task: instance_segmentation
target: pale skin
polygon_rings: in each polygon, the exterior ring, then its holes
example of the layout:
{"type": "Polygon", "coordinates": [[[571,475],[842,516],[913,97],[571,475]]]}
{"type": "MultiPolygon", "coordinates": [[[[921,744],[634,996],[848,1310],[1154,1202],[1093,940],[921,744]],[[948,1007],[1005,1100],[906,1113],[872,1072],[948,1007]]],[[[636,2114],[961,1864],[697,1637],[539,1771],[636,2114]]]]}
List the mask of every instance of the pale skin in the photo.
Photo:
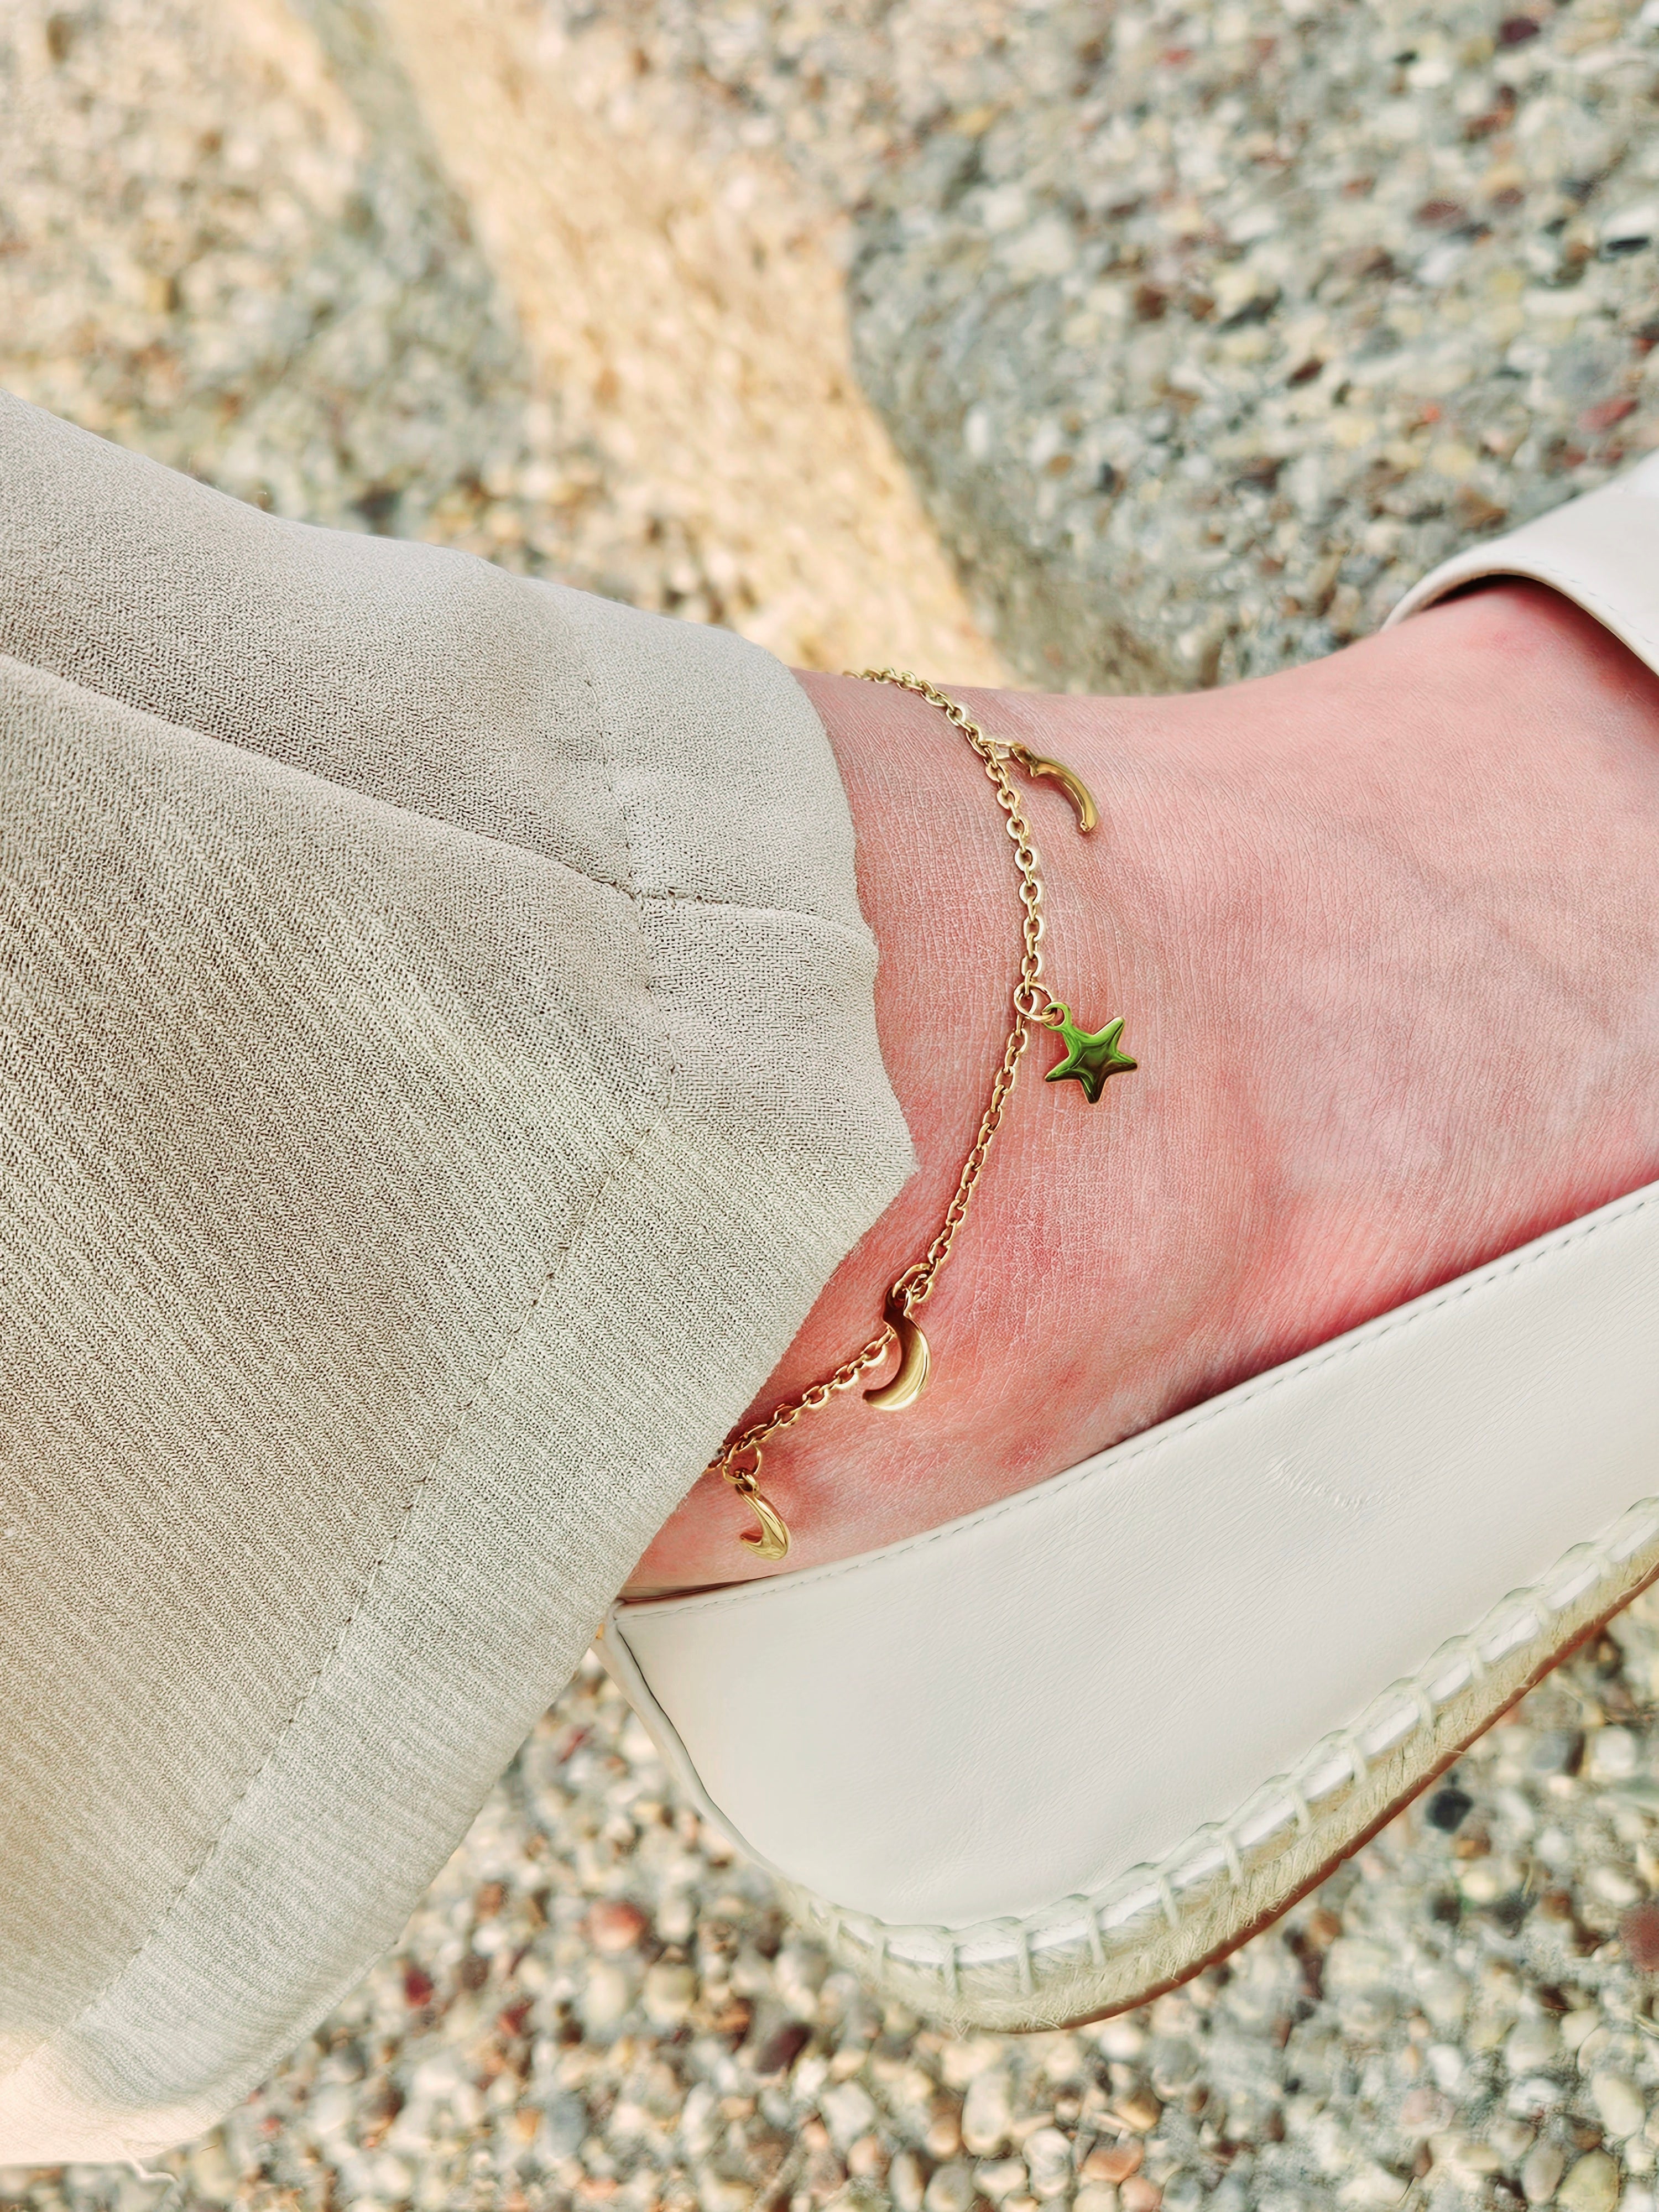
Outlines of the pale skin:
{"type": "MultiPolygon", "coordinates": [[[[773,1443],[762,1479],[794,1534],[787,1571],[873,1549],[1012,1493],[1659,1176],[1659,680],[1591,619],[1541,587],[1514,584],[1469,594],[1325,660],[1224,691],[1151,699],[957,693],[988,729],[1066,761],[1095,790],[1104,819],[1087,841],[1054,786],[1024,786],[1047,890],[1046,985],[1091,1030],[1120,1013],[1137,1071],[1112,1078],[1093,1107],[1076,1084],[1042,1081],[1060,1048],[1037,1034],[957,1251],[924,1313],[935,1372],[914,1408],[879,1415],[850,1393],[773,1443]]],[[[828,729],[854,817],[860,896],[879,947],[877,1017],[884,1061],[917,1145],[919,1171],[829,1283],[749,1418],[826,1373],[878,1328],[884,1285],[927,1247],[973,1136],[1006,1029],[1018,957],[1015,877],[1001,818],[979,763],[936,710],[899,692],[836,677],[801,676],[828,729]]],[[[702,1587],[771,1571],[733,1541],[753,1522],[726,1486],[705,1476],[646,1553],[635,1590],[702,1587]]]]}

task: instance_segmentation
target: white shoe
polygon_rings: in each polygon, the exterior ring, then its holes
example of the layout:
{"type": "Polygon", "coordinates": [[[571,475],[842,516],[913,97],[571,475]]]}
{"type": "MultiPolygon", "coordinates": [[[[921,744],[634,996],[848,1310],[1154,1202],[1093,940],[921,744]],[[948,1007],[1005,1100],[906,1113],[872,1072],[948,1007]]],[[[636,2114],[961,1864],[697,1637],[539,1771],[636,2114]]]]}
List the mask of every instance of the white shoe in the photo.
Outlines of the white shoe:
{"type": "MultiPolygon", "coordinates": [[[[1659,1184],[1652,1185],[1000,1504],[860,1559],[694,1596],[617,1606],[599,1648],[693,1803],[776,1876],[799,1915],[884,1993],[949,2023],[1007,2030],[1061,2024],[1140,2002],[1229,1951],[1325,1876],[1583,1637],[1659,1572],[1659,1184]]],[[[1448,563],[1411,593],[1395,618],[1479,576],[1516,574],[1553,584],[1659,668],[1659,456],[1617,483],[1448,563]]]]}

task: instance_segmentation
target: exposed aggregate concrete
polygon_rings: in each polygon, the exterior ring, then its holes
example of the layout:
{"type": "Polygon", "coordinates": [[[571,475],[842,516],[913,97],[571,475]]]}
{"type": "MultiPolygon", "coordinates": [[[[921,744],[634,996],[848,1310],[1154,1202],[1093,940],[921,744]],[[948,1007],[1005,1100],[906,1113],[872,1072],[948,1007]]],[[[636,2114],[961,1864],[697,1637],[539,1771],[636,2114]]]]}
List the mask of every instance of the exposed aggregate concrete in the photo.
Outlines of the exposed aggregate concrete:
{"type": "Polygon", "coordinates": [[[1117,7],[941,0],[823,9],[812,0],[618,0],[591,17],[564,3],[578,36],[634,37],[641,71],[744,138],[784,146],[827,200],[857,212],[852,281],[858,362],[1006,654],[1030,682],[1094,688],[1189,688],[1311,657],[1373,627],[1410,582],[1455,545],[1593,486],[1659,438],[1659,10],[1638,0],[1201,0],[1117,7]]]}

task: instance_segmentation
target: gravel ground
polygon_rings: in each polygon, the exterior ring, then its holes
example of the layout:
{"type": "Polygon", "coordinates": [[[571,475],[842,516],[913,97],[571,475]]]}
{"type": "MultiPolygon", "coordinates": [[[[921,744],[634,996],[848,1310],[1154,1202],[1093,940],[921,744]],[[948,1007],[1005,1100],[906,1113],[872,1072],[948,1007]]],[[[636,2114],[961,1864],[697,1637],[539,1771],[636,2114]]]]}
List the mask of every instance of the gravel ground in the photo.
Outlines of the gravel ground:
{"type": "Polygon", "coordinates": [[[964,131],[936,132],[873,215],[856,279],[865,376],[928,483],[945,532],[993,576],[1008,648],[1032,676],[1048,664],[1091,684],[1215,683],[1307,658],[1376,626],[1407,584],[1457,544],[1594,485],[1659,435],[1658,187],[1659,14],[1616,3],[1507,13],[1485,1],[1308,6],[1125,10],[1096,63],[1048,25],[1047,76],[1074,57],[1085,81],[964,131]]]}
{"type": "Polygon", "coordinates": [[[335,52],[280,0],[252,0],[223,15],[179,0],[102,0],[94,13],[9,5],[0,15],[0,377],[18,394],[276,512],[332,524],[497,546],[497,516],[521,454],[530,376],[506,301],[470,239],[465,213],[439,173],[415,106],[377,58],[366,18],[345,0],[319,13],[335,52]]]}
{"type": "Polygon", "coordinates": [[[1315,2208],[1559,2204],[1572,2212],[1655,2212],[1659,2027],[1650,2010],[1657,1965],[1659,1601],[1647,1599],[1486,1737],[1444,1781],[1275,1929],[1192,1985],[1140,2012],[1078,2033],[953,2040],[879,2006],[787,1925],[766,1884],[675,1802],[645,1735],[592,1662],[533,1735],[411,1922],[402,1946],[227,2124],[149,2181],[112,2168],[0,2177],[6,2205],[41,2212],[161,2212],[162,2206],[467,2208],[489,2212],[612,2204],[617,2212],[985,2212],[1316,2211],[1315,2208]]]}
{"type": "MultiPolygon", "coordinates": [[[[1207,15],[1081,17],[965,0],[830,15],[609,1],[603,18],[507,0],[486,14],[387,0],[387,25],[354,3],[111,0],[61,13],[17,0],[0,17],[0,377],[32,397],[286,514],[435,537],[832,656],[881,617],[924,665],[967,674],[994,666],[847,374],[832,278],[855,270],[866,362],[1012,653],[1061,677],[1195,678],[1328,644],[1458,532],[1561,496],[1644,435],[1642,297],[1652,260],[1608,219],[1638,206],[1651,31],[1580,0],[1531,36],[1385,7],[1207,15]],[[801,413],[771,478],[729,410],[663,413],[664,363],[744,388],[764,424],[801,413]],[[1352,62],[1388,47],[1388,100],[1321,112],[1313,90],[1341,37],[1352,62]],[[1273,611],[1188,652],[1186,632],[1271,574],[1273,611]],[[1062,620],[1067,580],[1118,594],[1116,643],[1062,620]],[[600,282],[616,252],[647,257],[644,319],[600,282]],[[1072,139],[1030,137],[1092,112],[1113,68],[1134,91],[1072,139]],[[556,205],[587,176],[584,222],[554,237],[556,205]],[[1046,631],[1021,596],[1036,574],[1057,580],[1046,631]],[[1316,204],[1340,244],[1302,250],[1316,204]],[[1033,461],[1030,424],[1054,420],[1060,440],[1033,461]],[[1463,212],[1419,222],[1431,191],[1463,212]]],[[[1642,1601],[1274,1931],[1146,2012],[1076,2033],[955,2041],[876,2005],[785,1923],[766,1883],[679,1807],[641,1730],[592,1667],[544,1721],[390,1956],[226,2126],[147,2179],[117,2168],[0,2173],[0,2203],[43,2211],[605,2206],[627,2212],[1142,2212],[1560,2203],[1570,2212],[1656,2212],[1659,1922],[1659,1602],[1642,1601]]]]}
{"type": "Polygon", "coordinates": [[[1624,0],[1150,0],[1115,9],[1002,0],[611,0],[592,17],[574,0],[544,0],[574,39],[632,37],[643,75],[741,139],[784,147],[825,201],[856,213],[853,283],[858,362],[1006,653],[1030,681],[1106,688],[1188,688],[1310,657],[1374,626],[1406,586],[1455,544],[1590,487],[1658,439],[1659,9],[1624,0]]]}
{"type": "MultiPolygon", "coordinates": [[[[79,10],[13,0],[0,7],[0,382],[25,397],[284,515],[437,540],[668,612],[727,623],[800,665],[836,667],[892,657],[985,684],[1000,677],[901,463],[853,376],[841,279],[844,232],[763,149],[707,161],[693,141],[608,113],[600,130],[573,94],[556,38],[528,0],[100,0],[79,10]]],[[[580,84],[590,106],[607,100],[606,57],[592,53],[580,84]]]]}

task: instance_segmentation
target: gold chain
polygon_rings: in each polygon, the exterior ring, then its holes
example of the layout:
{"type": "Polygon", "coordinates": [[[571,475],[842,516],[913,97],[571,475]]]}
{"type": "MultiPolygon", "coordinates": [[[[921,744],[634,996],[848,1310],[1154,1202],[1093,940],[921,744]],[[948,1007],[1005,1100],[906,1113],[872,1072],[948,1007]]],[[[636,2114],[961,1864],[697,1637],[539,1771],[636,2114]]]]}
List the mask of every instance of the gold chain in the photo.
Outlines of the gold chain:
{"type": "MultiPolygon", "coordinates": [[[[738,1539],[763,1559],[779,1560],[789,1551],[789,1530],[757,1486],[764,1445],[880,1364],[896,1343],[900,1366],[889,1385],[866,1394],[865,1403],[878,1410],[897,1411],[914,1403],[927,1382],[932,1354],[913,1313],[930,1297],[970,1209],[991,1147],[1015,1086],[1033,1025],[1061,1030],[1072,1049],[1069,1060],[1050,1073],[1076,1073],[1092,1103],[1104,1079],[1069,1065],[1078,1055],[1077,1043],[1112,1051],[1121,1021],[1091,1038],[1072,1024],[1069,1007],[1052,999],[1042,983],[1044,924],[1040,858],[1007,764],[1012,761],[1030,777],[1059,781],[1075,810],[1082,835],[1092,831],[1099,819],[1091,794],[1071,770],[1014,741],[992,739],[960,705],[926,680],[907,672],[890,668],[858,672],[862,680],[893,684],[923,699],[943,713],[981,759],[1013,844],[1022,912],[1022,959],[1012,1000],[1013,1018],[977,1132],[937,1233],[922,1257],[898,1275],[886,1294],[883,1329],[831,1373],[729,1439],[705,1473],[717,1473],[747,1500],[761,1524],[759,1533],[738,1539]]],[[[1115,1053],[1109,1073],[1135,1064],[1115,1053]]]]}

